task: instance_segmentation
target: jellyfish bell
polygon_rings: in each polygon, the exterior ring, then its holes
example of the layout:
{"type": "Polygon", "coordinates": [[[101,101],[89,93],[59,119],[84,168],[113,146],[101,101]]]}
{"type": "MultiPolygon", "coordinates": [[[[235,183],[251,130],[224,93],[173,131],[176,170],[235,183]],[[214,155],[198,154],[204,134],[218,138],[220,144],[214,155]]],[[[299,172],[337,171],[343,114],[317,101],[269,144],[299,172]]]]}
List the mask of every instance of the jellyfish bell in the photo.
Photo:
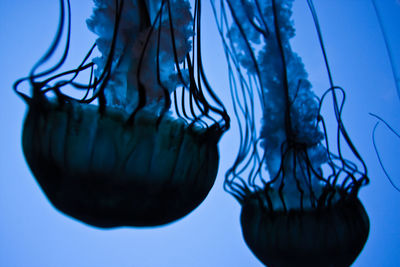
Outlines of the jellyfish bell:
{"type": "MultiPolygon", "coordinates": [[[[252,191],[247,191],[240,200],[242,207],[240,219],[243,237],[246,243],[257,258],[267,266],[350,266],[358,256],[367,240],[369,231],[369,218],[355,191],[343,188],[340,184],[328,183],[329,178],[321,181],[326,181],[310,186],[297,182],[296,188],[285,188],[292,178],[290,173],[282,177],[278,183],[266,182],[263,188],[254,187],[252,191]]],[[[298,175],[294,178],[298,181],[305,177],[298,175]]],[[[302,171],[306,172],[311,167],[307,165],[302,171]]]]}
{"type": "MultiPolygon", "coordinates": [[[[229,127],[229,118],[224,108],[210,87],[202,79],[196,80],[194,75],[204,78],[200,59],[196,58],[196,66],[189,54],[190,49],[196,49],[190,41],[194,34],[187,28],[193,25],[189,4],[183,0],[158,2],[158,12],[150,11],[141,19],[133,22],[128,19],[137,14],[143,14],[142,9],[147,7],[139,1],[95,1],[94,15],[88,23],[90,28],[100,34],[96,44],[102,55],[88,63],[93,48],[78,68],[54,74],[64,60],[50,69],[38,73],[37,69],[50,57],[59,44],[64,21],[60,19],[59,30],[54,43],[42,60],[33,69],[29,77],[17,81],[14,87],[16,91],[29,105],[23,128],[23,150],[27,163],[40,186],[52,204],[62,212],[92,226],[106,228],[122,226],[155,226],[170,223],[188,214],[204,200],[213,185],[217,173],[219,157],[217,146],[220,137],[229,127]],[[62,90],[67,87],[84,91],[85,97],[78,99],[62,90]],[[88,84],[77,83],[76,78],[86,70],[90,72],[88,84]],[[32,92],[32,97],[18,90],[25,80],[29,82],[32,92]],[[177,9],[182,16],[177,19],[177,9]],[[188,19],[188,24],[181,23],[188,19]]],[[[61,17],[69,17],[69,1],[61,1],[61,17]]],[[[71,32],[68,27],[67,41],[71,32]]]]}
{"type": "Polygon", "coordinates": [[[182,121],[176,121],[166,117],[157,125],[157,116],[143,112],[138,113],[133,125],[124,126],[128,116],[117,110],[108,109],[103,117],[99,113],[97,107],[80,105],[75,103],[67,103],[62,106],[50,102],[46,110],[38,110],[31,106],[25,121],[23,135],[23,148],[26,159],[33,173],[44,192],[55,207],[67,214],[91,225],[102,227],[129,226],[151,226],[165,224],[181,218],[199,205],[207,195],[213,184],[217,173],[219,159],[217,145],[219,135],[218,131],[190,128],[182,121]]]}
{"type": "Polygon", "coordinates": [[[243,236],[248,246],[259,260],[267,266],[350,266],[355,260],[361,251],[367,239],[369,230],[369,222],[367,214],[358,198],[345,196],[329,206],[306,210],[294,209],[286,212],[278,210],[270,210],[263,199],[278,192],[268,192],[256,193],[247,197],[242,205],[241,222],[243,236]]]}
{"type": "MultiPolygon", "coordinates": [[[[289,40],[294,36],[294,28],[290,18],[292,1],[277,0],[257,1],[222,1],[213,7],[227,57],[232,96],[240,131],[239,153],[233,165],[226,174],[224,186],[226,191],[235,197],[242,206],[240,221],[245,242],[257,258],[267,266],[350,266],[358,256],[367,240],[369,231],[369,221],[367,213],[357,196],[360,188],[369,183],[366,166],[349,137],[341,119],[345,91],[333,83],[324,50],[324,55],[330,79],[330,87],[320,99],[315,96],[300,57],[292,51],[289,40]],[[336,137],[328,136],[327,126],[321,113],[321,106],[329,95],[332,99],[334,114],[337,122],[336,137]],[[354,163],[344,157],[343,148],[345,144],[358,163],[354,163]],[[257,109],[262,113],[262,128],[258,134],[257,109]],[[255,101],[254,96],[259,96],[259,102],[255,101]]],[[[322,48],[323,44],[312,0],[308,2],[315,20],[322,48]]]]}

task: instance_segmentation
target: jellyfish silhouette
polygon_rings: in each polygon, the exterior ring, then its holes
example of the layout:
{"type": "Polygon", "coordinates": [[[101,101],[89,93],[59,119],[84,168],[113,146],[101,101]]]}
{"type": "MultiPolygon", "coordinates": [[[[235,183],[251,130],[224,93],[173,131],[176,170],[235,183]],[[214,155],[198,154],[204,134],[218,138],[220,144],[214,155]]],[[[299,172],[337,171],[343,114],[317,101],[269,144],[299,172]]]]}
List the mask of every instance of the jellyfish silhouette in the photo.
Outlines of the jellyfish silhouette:
{"type": "Polygon", "coordinates": [[[256,257],[267,266],[349,266],[357,257],[366,242],[369,231],[369,221],[367,213],[357,196],[360,188],[369,182],[366,166],[350,139],[341,120],[345,91],[333,83],[313,3],[308,1],[318,33],[330,81],[330,87],[319,100],[313,92],[300,57],[291,50],[290,41],[295,32],[291,17],[292,0],[272,0],[222,1],[212,5],[227,57],[234,113],[239,126],[240,142],[238,155],[232,167],[226,173],[224,185],[225,190],[235,197],[241,205],[241,224],[244,240],[256,257]],[[337,127],[334,137],[327,135],[328,129],[321,112],[321,108],[327,96],[331,96],[337,127]],[[344,157],[343,149],[345,145],[358,163],[354,163],[344,157]],[[262,128],[258,134],[258,109],[262,115],[262,128]]]}
{"type": "Polygon", "coordinates": [[[199,23],[201,11],[199,1],[195,2],[194,16],[187,0],[162,0],[158,1],[134,0],[96,1],[92,17],[87,20],[88,28],[100,36],[78,67],[71,70],[62,70],[69,51],[71,17],[70,2],[61,0],[59,27],[52,45],[47,52],[32,69],[28,77],[15,81],[14,90],[29,105],[23,128],[23,150],[27,163],[40,186],[52,204],[62,212],[92,226],[106,228],[122,226],[154,226],[166,224],[185,216],[198,206],[206,197],[216,178],[219,158],[217,146],[220,137],[229,127],[229,118],[224,107],[207,82],[201,60],[199,23]],[[60,46],[61,40],[65,40],[62,55],[52,67],[42,70],[60,46]],[[31,93],[25,93],[24,85],[28,83],[31,93]],[[98,57],[93,56],[96,46],[100,53],[98,57]]]}

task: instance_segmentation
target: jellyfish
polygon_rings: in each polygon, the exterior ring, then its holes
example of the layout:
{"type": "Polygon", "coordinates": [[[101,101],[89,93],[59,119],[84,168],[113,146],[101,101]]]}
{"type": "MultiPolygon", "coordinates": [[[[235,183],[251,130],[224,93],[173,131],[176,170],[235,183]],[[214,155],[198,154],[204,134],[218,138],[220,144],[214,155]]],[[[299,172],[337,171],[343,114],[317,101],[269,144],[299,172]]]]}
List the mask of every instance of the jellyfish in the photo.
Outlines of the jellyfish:
{"type": "Polygon", "coordinates": [[[283,0],[222,0],[213,3],[213,10],[222,39],[228,65],[231,94],[235,117],[239,127],[239,152],[232,166],[226,174],[223,188],[241,204],[240,220],[244,241],[256,257],[267,266],[350,266],[358,256],[367,240],[369,231],[369,218],[357,195],[361,187],[369,183],[366,165],[351,140],[341,119],[345,94],[344,89],[334,84],[329,67],[315,10],[312,1],[308,1],[318,34],[330,81],[330,87],[319,99],[313,92],[301,59],[291,48],[290,39],[296,34],[291,18],[293,1],[283,0]],[[332,138],[328,133],[328,127],[321,113],[321,108],[330,95],[337,127],[332,138]],[[357,163],[345,158],[343,149],[350,151],[357,163]],[[258,122],[261,118],[261,128],[258,122]]]}
{"type": "Polygon", "coordinates": [[[199,28],[200,10],[199,1],[195,2],[194,13],[187,0],[96,0],[92,15],[87,21],[88,28],[99,37],[77,68],[69,70],[62,69],[69,51],[71,17],[69,0],[60,0],[60,19],[57,33],[52,44],[46,53],[32,69],[28,76],[17,81],[14,85],[15,92],[26,102],[28,109],[23,128],[23,151],[28,165],[41,188],[54,207],[71,217],[89,225],[102,228],[126,226],[144,227],[168,224],[185,216],[193,210],[204,200],[214,183],[218,169],[219,155],[217,144],[221,136],[229,127],[229,117],[223,105],[208,83],[202,67],[199,28]],[[56,58],[56,63],[46,69],[50,61],[56,58]],[[60,50],[62,55],[57,60],[55,52],[60,50]]]}

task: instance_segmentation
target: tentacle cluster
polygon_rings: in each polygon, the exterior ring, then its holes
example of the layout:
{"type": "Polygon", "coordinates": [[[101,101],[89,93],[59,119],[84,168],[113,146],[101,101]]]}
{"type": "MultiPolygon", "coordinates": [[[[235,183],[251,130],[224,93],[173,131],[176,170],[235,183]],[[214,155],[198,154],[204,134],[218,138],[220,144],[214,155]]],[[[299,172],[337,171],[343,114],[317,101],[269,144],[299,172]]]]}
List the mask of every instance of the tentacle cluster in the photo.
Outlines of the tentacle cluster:
{"type": "MultiPolygon", "coordinates": [[[[253,192],[274,189],[282,203],[277,205],[280,209],[311,207],[328,205],[327,200],[337,198],[338,188],[341,193],[357,195],[359,188],[369,182],[365,164],[349,137],[341,119],[345,95],[344,89],[333,84],[318,22],[312,1],[308,2],[315,22],[330,79],[330,87],[320,99],[315,96],[307,79],[307,74],[299,56],[291,50],[289,41],[294,35],[293,23],[290,18],[291,14],[292,1],[273,0],[269,1],[220,1],[218,6],[214,3],[214,12],[223,41],[229,68],[232,99],[240,129],[240,149],[235,162],[226,175],[225,189],[241,202],[245,197],[253,192]],[[337,123],[337,128],[333,146],[330,142],[325,123],[320,112],[326,96],[331,96],[333,101],[333,110],[337,123]],[[342,151],[345,144],[359,163],[355,164],[344,158],[342,151]],[[257,129],[257,112],[260,108],[262,113],[262,129],[257,129]],[[260,153],[260,145],[264,151],[260,153]],[[265,168],[269,174],[264,173],[265,168]]],[[[275,202],[270,199],[268,203],[275,202]]]]}
{"type": "Polygon", "coordinates": [[[60,0],[60,19],[57,33],[51,46],[45,54],[32,69],[28,77],[20,79],[14,84],[14,89],[28,104],[44,101],[53,94],[61,105],[64,101],[73,101],[84,104],[92,103],[98,105],[100,113],[104,113],[107,107],[117,107],[131,114],[127,121],[128,125],[133,122],[135,114],[141,109],[146,108],[161,117],[169,113],[184,120],[189,124],[199,124],[206,127],[218,128],[220,135],[228,129],[230,120],[224,106],[208,83],[202,65],[200,41],[200,22],[201,12],[200,1],[195,1],[193,15],[188,1],[184,0],[143,1],[121,0],[95,1],[96,5],[93,16],[87,21],[88,28],[100,36],[76,69],[60,71],[69,53],[71,26],[70,4],[68,0],[60,0]],[[55,65],[43,71],[38,70],[52,57],[61,44],[63,37],[65,41],[62,56],[55,65]],[[28,81],[32,91],[31,96],[23,92],[21,86],[28,81]],[[83,92],[83,97],[75,98],[70,89],[83,92]],[[76,82],[83,77],[89,77],[87,83],[76,82]],[[101,52],[101,56],[93,56],[96,48],[101,52]]]}

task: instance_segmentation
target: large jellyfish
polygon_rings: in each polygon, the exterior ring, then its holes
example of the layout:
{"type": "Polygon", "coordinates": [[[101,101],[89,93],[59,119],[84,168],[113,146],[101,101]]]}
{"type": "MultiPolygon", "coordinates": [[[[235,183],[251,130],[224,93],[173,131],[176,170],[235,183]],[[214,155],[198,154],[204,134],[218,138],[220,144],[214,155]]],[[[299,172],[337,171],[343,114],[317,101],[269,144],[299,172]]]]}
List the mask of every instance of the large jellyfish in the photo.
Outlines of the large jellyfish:
{"type": "Polygon", "coordinates": [[[369,219],[357,195],[361,187],[369,182],[365,164],[350,139],[341,120],[345,91],[334,84],[328,65],[315,11],[312,2],[307,1],[314,18],[330,80],[330,87],[319,100],[313,92],[300,57],[292,51],[290,41],[295,31],[291,17],[292,0],[224,0],[214,3],[214,12],[222,38],[228,61],[232,100],[240,131],[240,146],[237,158],[225,178],[225,189],[237,199],[242,206],[241,223],[244,240],[257,258],[267,266],[349,266],[357,257],[366,242],[369,231],[369,219]],[[327,127],[320,112],[322,104],[329,95],[332,99],[333,109],[337,124],[336,135],[333,139],[327,135],[327,127]],[[343,148],[351,152],[359,163],[355,163],[343,157],[343,148]],[[258,112],[262,110],[262,127],[258,134],[258,112]]]}
{"type": "Polygon", "coordinates": [[[60,18],[58,30],[53,43],[47,52],[32,69],[28,77],[15,82],[15,91],[27,102],[28,110],[23,127],[23,148],[26,160],[34,176],[52,204],[61,211],[85,223],[98,227],[137,226],[154,226],[169,223],[186,215],[198,206],[206,197],[216,178],[219,158],[217,146],[220,137],[229,127],[229,119],[224,107],[207,83],[201,62],[199,21],[201,12],[199,1],[195,2],[194,13],[187,0],[161,0],[157,1],[137,0],[96,0],[93,15],[87,20],[88,28],[99,36],[95,44],[76,69],[61,70],[69,51],[71,17],[69,1],[60,0],[60,18]],[[61,58],[50,68],[44,68],[59,47],[62,40],[66,40],[61,58]],[[23,84],[28,84],[31,89],[31,94],[24,93],[23,84]],[[91,56],[96,49],[100,52],[98,57],[91,56]]]}

